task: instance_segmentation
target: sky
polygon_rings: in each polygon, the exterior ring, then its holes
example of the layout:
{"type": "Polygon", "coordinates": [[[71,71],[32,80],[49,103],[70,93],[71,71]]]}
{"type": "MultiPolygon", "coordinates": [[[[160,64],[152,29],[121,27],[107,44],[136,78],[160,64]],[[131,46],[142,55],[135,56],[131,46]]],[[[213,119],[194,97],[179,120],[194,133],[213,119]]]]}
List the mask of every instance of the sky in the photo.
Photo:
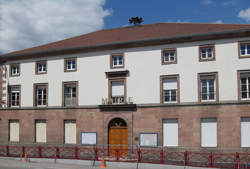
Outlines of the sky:
{"type": "Polygon", "coordinates": [[[0,0],[0,54],[32,47],[44,44],[103,29],[107,29],[120,27],[129,26],[128,21],[130,17],[138,16],[143,18],[143,24],[150,24],[162,22],[180,22],[203,23],[216,23],[221,24],[225,23],[244,24],[250,24],[250,0],[163,0],[0,0]]]}

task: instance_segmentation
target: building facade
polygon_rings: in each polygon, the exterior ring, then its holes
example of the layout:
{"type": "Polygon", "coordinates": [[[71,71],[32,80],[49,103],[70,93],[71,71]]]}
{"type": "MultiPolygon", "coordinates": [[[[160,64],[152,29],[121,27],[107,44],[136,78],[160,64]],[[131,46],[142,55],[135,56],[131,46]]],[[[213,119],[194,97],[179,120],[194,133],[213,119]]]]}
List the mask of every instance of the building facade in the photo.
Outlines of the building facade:
{"type": "Polygon", "coordinates": [[[1,96],[3,103],[0,112],[0,143],[31,143],[100,145],[115,144],[127,145],[181,147],[202,147],[233,148],[250,147],[250,29],[250,25],[182,24],[163,23],[150,25],[104,30],[74,38],[25,50],[7,54],[1,56],[3,77],[1,82],[3,91],[1,96]],[[99,41],[94,44],[96,36],[100,39],[111,39],[106,41],[99,41]],[[85,37],[92,40],[93,44],[84,42],[85,37]],[[147,37],[148,31],[154,31],[152,37],[147,37]],[[108,35],[115,36],[117,41],[113,41],[108,35]],[[166,34],[161,34],[160,29],[166,34]],[[188,32],[184,32],[184,26],[188,32]]]}

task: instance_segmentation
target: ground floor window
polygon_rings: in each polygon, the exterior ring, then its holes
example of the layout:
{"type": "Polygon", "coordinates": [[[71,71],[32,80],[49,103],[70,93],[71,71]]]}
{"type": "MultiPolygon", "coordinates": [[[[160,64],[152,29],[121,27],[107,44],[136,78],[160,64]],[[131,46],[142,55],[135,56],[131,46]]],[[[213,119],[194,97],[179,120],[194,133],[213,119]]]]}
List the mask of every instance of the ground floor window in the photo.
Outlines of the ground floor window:
{"type": "Polygon", "coordinates": [[[217,147],[217,123],[216,118],[202,118],[201,121],[201,147],[217,147]]]}
{"type": "Polygon", "coordinates": [[[65,120],[64,123],[64,130],[65,128],[64,136],[65,140],[64,141],[65,144],[76,144],[76,120],[65,120]]]}
{"type": "Polygon", "coordinates": [[[241,118],[241,147],[250,147],[250,117],[244,117],[246,118],[241,118]]]}
{"type": "Polygon", "coordinates": [[[170,146],[177,147],[178,145],[178,120],[176,119],[165,119],[167,120],[163,120],[163,146],[170,146]]]}
{"type": "Polygon", "coordinates": [[[19,120],[9,120],[9,141],[12,142],[19,142],[19,120]]]}
{"type": "Polygon", "coordinates": [[[38,143],[46,143],[47,139],[47,134],[46,130],[47,130],[46,120],[36,120],[35,123],[35,128],[36,134],[35,132],[36,138],[35,142],[36,141],[38,143]]]}

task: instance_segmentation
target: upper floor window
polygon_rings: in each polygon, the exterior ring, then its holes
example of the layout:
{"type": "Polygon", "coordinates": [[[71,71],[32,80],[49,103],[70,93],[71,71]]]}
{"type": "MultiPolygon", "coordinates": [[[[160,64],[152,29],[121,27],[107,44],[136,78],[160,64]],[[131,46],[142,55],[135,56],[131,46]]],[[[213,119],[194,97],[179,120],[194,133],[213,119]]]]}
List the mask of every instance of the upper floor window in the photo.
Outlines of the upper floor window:
{"type": "Polygon", "coordinates": [[[76,82],[64,82],[63,85],[63,105],[66,106],[75,106],[77,105],[78,89],[78,83],[76,82]]]}
{"type": "Polygon", "coordinates": [[[46,84],[35,84],[34,89],[35,87],[35,99],[34,97],[35,106],[42,107],[47,106],[48,104],[48,85],[46,84]]]}
{"type": "Polygon", "coordinates": [[[240,99],[243,100],[250,100],[250,72],[240,72],[240,99]]]}
{"type": "Polygon", "coordinates": [[[20,86],[9,86],[9,107],[19,107],[20,105],[20,86]]]}
{"type": "Polygon", "coordinates": [[[68,58],[70,59],[65,59],[64,71],[66,72],[75,71],[77,70],[77,67],[76,58],[68,58]]]}
{"type": "Polygon", "coordinates": [[[205,45],[199,47],[199,60],[202,61],[206,61],[215,60],[215,49],[214,45],[208,45],[204,46],[205,45]]]}
{"type": "Polygon", "coordinates": [[[178,92],[179,80],[178,75],[174,75],[176,76],[161,76],[161,91],[161,102],[164,103],[175,103],[179,102],[179,90],[178,92]]]}
{"type": "Polygon", "coordinates": [[[117,79],[113,80],[110,80],[109,83],[110,87],[109,87],[110,89],[109,94],[110,92],[110,96],[109,101],[110,99],[111,103],[116,104],[125,103],[126,94],[125,90],[126,86],[125,79],[117,79]]]}
{"type": "Polygon", "coordinates": [[[110,64],[111,68],[123,68],[124,66],[124,55],[122,54],[112,54],[110,58],[110,62],[111,60],[110,64]]]}
{"type": "Polygon", "coordinates": [[[210,73],[208,74],[199,74],[199,81],[200,79],[199,88],[199,101],[203,102],[210,101],[218,101],[218,88],[217,73],[210,73]]]}
{"type": "Polygon", "coordinates": [[[162,64],[176,64],[177,62],[177,50],[175,49],[165,49],[163,50],[162,51],[162,64]]]}
{"type": "Polygon", "coordinates": [[[43,74],[47,73],[47,65],[46,61],[38,61],[40,62],[36,62],[36,74],[43,74]]]}
{"type": "Polygon", "coordinates": [[[239,56],[242,57],[250,57],[250,42],[243,42],[239,43],[239,56]]]}
{"type": "Polygon", "coordinates": [[[10,67],[10,76],[19,76],[20,74],[20,65],[18,64],[11,64],[10,67]]]}

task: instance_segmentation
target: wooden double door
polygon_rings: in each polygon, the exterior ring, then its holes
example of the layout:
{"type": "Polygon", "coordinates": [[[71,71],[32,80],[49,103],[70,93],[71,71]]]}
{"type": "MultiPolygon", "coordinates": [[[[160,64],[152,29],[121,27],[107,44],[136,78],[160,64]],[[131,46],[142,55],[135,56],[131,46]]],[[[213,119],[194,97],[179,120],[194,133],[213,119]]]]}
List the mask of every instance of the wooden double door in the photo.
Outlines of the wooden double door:
{"type": "Polygon", "coordinates": [[[128,129],[127,127],[115,126],[114,126],[109,128],[109,136],[108,134],[109,140],[109,156],[115,156],[117,155],[117,151],[115,150],[119,150],[119,156],[122,157],[127,156],[128,142],[128,129]]]}

